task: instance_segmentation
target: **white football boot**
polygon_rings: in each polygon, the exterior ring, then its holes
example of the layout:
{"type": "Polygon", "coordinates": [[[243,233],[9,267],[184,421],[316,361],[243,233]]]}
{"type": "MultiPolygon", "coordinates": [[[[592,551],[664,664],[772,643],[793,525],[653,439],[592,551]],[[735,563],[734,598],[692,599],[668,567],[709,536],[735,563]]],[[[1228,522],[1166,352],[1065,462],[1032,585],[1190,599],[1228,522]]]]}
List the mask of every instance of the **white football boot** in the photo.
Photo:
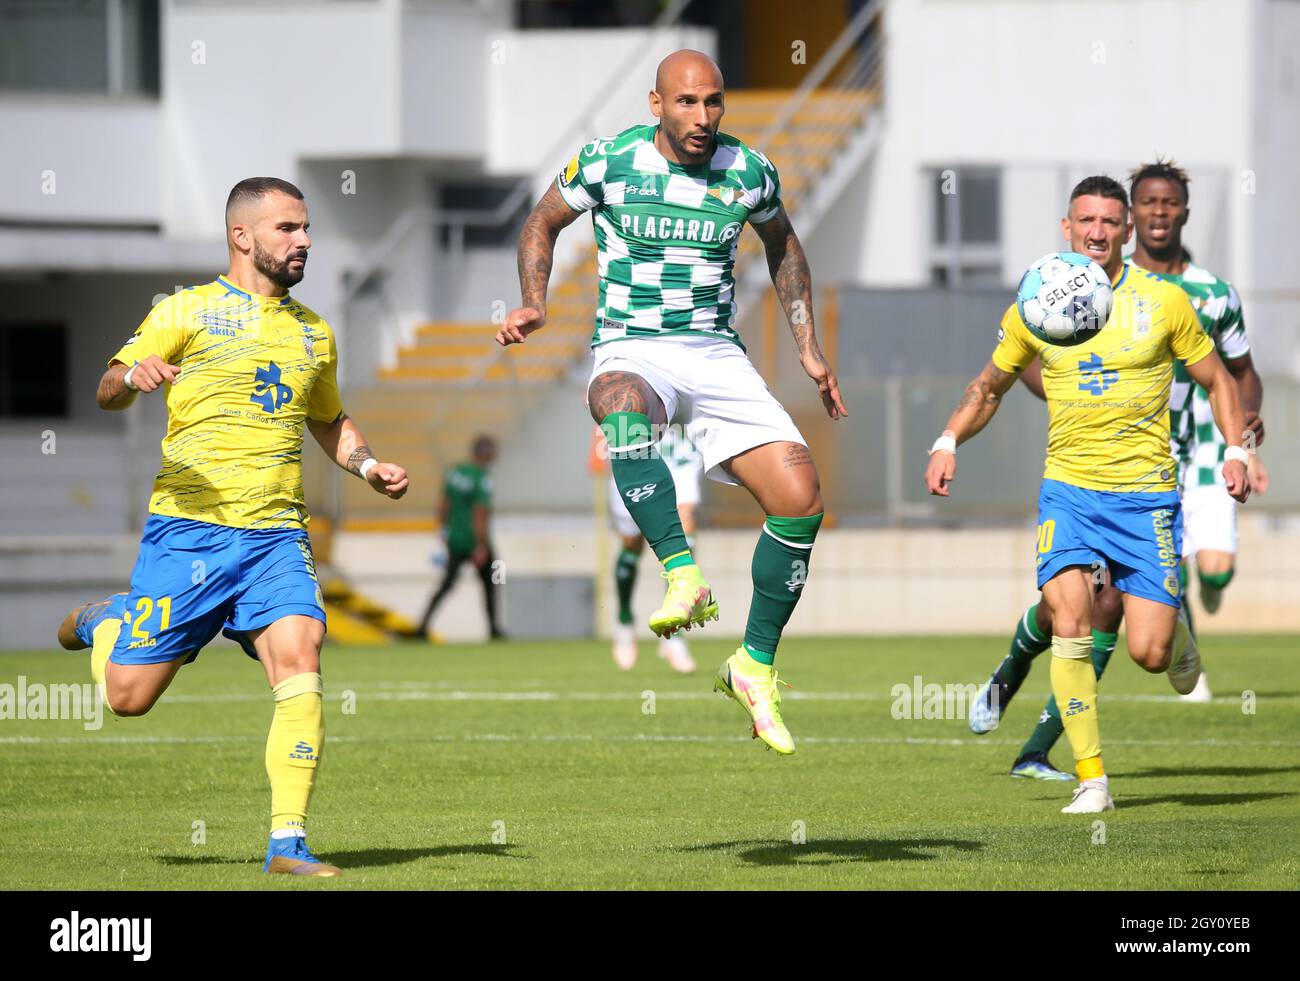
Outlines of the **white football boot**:
{"type": "Polygon", "coordinates": [[[1098,813],[1114,809],[1114,803],[1108,791],[1108,784],[1105,777],[1082,781],[1075,790],[1071,803],[1062,808],[1061,813],[1098,813]]]}
{"type": "Polygon", "coordinates": [[[1195,639],[1188,627],[1186,608],[1180,608],[1176,624],[1173,651],[1167,673],[1171,685],[1179,695],[1188,695],[1193,692],[1201,675],[1201,664],[1199,652],[1195,639]]]}
{"type": "Polygon", "coordinates": [[[1208,684],[1206,674],[1202,670],[1195,686],[1190,693],[1180,696],[1180,701],[1189,703],[1208,704],[1213,701],[1213,694],[1208,684]]]}
{"type": "Polygon", "coordinates": [[[613,657],[618,668],[624,671],[631,670],[635,665],[638,653],[635,635],[635,629],[632,624],[615,624],[613,639],[613,657]]]}
{"type": "Polygon", "coordinates": [[[697,666],[689,651],[687,644],[681,637],[677,635],[660,640],[658,653],[675,671],[685,674],[693,673],[697,666]]]}

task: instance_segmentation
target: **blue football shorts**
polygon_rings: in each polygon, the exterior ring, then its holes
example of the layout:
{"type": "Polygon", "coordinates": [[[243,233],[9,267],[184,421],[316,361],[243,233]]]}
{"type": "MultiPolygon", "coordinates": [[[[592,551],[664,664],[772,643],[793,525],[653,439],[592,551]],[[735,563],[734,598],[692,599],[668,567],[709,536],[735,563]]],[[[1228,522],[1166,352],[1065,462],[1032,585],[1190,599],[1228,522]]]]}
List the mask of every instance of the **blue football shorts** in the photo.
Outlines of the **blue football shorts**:
{"type": "Polygon", "coordinates": [[[246,529],[154,514],[146,523],[125,606],[125,621],[110,659],[117,664],[163,663],[184,656],[188,664],[219,632],[238,642],[249,657],[257,658],[247,634],[286,616],[297,614],[326,619],[309,538],[302,529],[246,529]]]}
{"type": "Polygon", "coordinates": [[[1045,478],[1040,487],[1037,550],[1037,582],[1039,589],[1063,569],[1074,565],[1097,569],[1101,564],[1109,568],[1112,584],[1125,593],[1177,607],[1180,603],[1179,567],[1181,559],[1182,518],[1179,497],[1175,491],[1123,493],[1088,489],[1045,478]]]}

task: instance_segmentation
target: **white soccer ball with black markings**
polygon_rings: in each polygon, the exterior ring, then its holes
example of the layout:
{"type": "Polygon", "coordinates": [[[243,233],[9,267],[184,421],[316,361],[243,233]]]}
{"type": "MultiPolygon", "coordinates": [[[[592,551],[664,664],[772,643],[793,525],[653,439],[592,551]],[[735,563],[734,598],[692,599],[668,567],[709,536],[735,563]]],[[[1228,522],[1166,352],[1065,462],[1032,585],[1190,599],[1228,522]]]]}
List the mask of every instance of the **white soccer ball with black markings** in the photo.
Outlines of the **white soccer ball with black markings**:
{"type": "Polygon", "coordinates": [[[1020,316],[1031,333],[1047,343],[1064,346],[1076,345],[1087,341],[1106,325],[1112,307],[1113,293],[1109,278],[1100,265],[1087,257],[1073,252],[1053,252],[1042,257],[1031,265],[1020,281],[1016,301],[1020,316]]]}

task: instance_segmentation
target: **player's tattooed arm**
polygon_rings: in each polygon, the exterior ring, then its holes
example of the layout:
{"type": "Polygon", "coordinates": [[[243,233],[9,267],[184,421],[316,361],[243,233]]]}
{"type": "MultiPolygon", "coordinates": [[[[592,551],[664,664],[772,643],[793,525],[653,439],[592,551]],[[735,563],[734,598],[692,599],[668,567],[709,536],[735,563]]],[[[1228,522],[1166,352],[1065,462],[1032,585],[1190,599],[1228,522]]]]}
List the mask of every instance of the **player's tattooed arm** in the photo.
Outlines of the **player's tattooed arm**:
{"type": "Polygon", "coordinates": [[[553,183],[527,217],[519,236],[517,250],[517,262],[522,305],[509,313],[497,339],[500,344],[522,343],[528,334],[545,324],[547,291],[552,267],[555,242],[561,230],[575,220],[582,213],[569,207],[553,183]]]}
{"type": "Polygon", "coordinates": [[[134,400],[137,392],[151,393],[167,383],[173,383],[180,377],[180,367],[169,364],[157,355],[151,355],[129,366],[120,361],[113,361],[101,379],[97,391],[97,401],[102,409],[113,411],[127,408],[134,400]],[[126,374],[131,373],[132,385],[126,385],[126,374]]]}
{"type": "MultiPolygon", "coordinates": [[[[1015,382],[1018,373],[1003,372],[991,360],[979,375],[968,384],[962,398],[949,419],[943,437],[951,437],[958,446],[979,432],[995,414],[1002,397],[1015,382]]],[[[925,483],[930,495],[949,496],[948,486],[955,477],[957,466],[956,453],[942,448],[936,442],[936,448],[931,450],[925,474],[925,483]]]]}
{"type": "Polygon", "coordinates": [[[118,362],[110,366],[102,377],[97,389],[97,402],[102,409],[110,411],[125,409],[133,403],[137,393],[125,385],[124,378],[129,366],[118,362]]]}
{"type": "MultiPolygon", "coordinates": [[[[342,414],[331,423],[309,419],[307,426],[324,451],[342,468],[360,477],[363,464],[374,456],[359,428],[346,414],[342,414]]],[[[409,483],[405,470],[392,463],[377,462],[370,467],[363,479],[377,490],[395,499],[401,497],[405,492],[409,483]]]]}
{"type": "Polygon", "coordinates": [[[362,444],[355,449],[348,455],[345,468],[351,472],[360,475],[362,466],[366,460],[372,458],[373,454],[368,446],[362,444]]]}
{"type": "Polygon", "coordinates": [[[753,226],[764,246],[770,275],[800,354],[816,346],[816,341],[811,294],[811,275],[806,256],[782,205],[769,221],[753,226]]]}
{"type": "Polygon", "coordinates": [[[840,418],[848,415],[838,388],[838,382],[818,343],[813,315],[811,273],[806,256],[782,205],[771,220],[753,226],[764,246],[770,274],[779,300],[786,315],[804,370],[817,385],[825,408],[831,418],[840,418]]]}
{"type": "Polygon", "coordinates": [[[952,433],[958,445],[971,438],[984,428],[996,412],[1003,396],[1015,382],[1018,373],[1003,372],[991,360],[979,375],[969,383],[949,420],[945,431],[952,433]]]}

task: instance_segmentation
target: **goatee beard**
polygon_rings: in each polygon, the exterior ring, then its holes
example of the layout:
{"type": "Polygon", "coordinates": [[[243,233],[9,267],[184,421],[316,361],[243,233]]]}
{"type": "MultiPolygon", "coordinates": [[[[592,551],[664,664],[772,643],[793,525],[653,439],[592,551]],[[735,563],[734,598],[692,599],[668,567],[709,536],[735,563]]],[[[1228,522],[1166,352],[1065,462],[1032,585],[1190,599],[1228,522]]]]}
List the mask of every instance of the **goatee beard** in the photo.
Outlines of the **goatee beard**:
{"type": "Polygon", "coordinates": [[[253,261],[255,268],[278,286],[287,290],[302,280],[305,272],[305,266],[301,269],[296,271],[289,269],[289,261],[293,258],[306,258],[296,254],[289,259],[278,261],[263,249],[255,241],[253,255],[253,261]]]}

